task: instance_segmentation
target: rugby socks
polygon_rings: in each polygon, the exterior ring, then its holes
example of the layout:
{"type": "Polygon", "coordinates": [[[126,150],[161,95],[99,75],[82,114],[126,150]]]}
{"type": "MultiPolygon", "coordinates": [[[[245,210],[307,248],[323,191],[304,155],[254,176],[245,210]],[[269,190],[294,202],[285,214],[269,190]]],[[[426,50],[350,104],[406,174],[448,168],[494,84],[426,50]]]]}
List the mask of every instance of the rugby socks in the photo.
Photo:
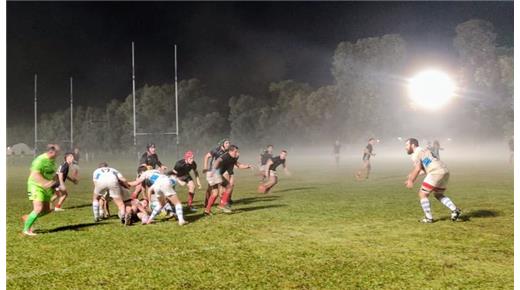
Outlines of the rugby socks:
{"type": "Polygon", "coordinates": [[[207,205],[205,211],[209,213],[210,211],[211,213],[211,209],[215,201],[218,196],[219,195],[211,195],[208,200],[207,205]]]}
{"type": "Polygon", "coordinates": [[[165,211],[169,212],[173,212],[173,210],[171,205],[168,201],[163,208],[165,211]]]}
{"type": "Polygon", "coordinates": [[[95,202],[94,200],[92,204],[93,212],[95,219],[99,219],[100,215],[99,213],[100,209],[99,206],[99,202],[96,200],[95,202]]]}
{"type": "Polygon", "coordinates": [[[38,213],[37,215],[33,210],[28,216],[24,224],[24,232],[30,231],[29,230],[32,226],[38,217],[38,213]]]}
{"type": "Polygon", "coordinates": [[[194,193],[192,192],[187,193],[189,194],[188,201],[188,207],[192,207],[193,200],[194,198],[194,193]]]}
{"type": "Polygon", "coordinates": [[[451,200],[451,199],[445,196],[443,198],[439,199],[440,202],[447,207],[452,211],[455,211],[457,207],[454,204],[451,200]]]}
{"type": "Polygon", "coordinates": [[[425,217],[429,219],[433,219],[431,211],[430,202],[428,198],[424,198],[420,200],[422,208],[425,214],[425,217]]]}
{"type": "Polygon", "coordinates": [[[153,209],[153,210],[149,218],[149,220],[153,220],[161,211],[163,208],[164,207],[159,204],[153,209]]]}
{"type": "Polygon", "coordinates": [[[182,204],[180,203],[175,205],[175,209],[177,216],[179,224],[180,223],[184,223],[185,221],[183,215],[183,211],[182,204]]]}
{"type": "Polygon", "coordinates": [[[227,191],[222,194],[222,197],[220,201],[220,207],[225,207],[223,206],[227,205],[229,198],[231,193],[228,191],[227,191]]]}

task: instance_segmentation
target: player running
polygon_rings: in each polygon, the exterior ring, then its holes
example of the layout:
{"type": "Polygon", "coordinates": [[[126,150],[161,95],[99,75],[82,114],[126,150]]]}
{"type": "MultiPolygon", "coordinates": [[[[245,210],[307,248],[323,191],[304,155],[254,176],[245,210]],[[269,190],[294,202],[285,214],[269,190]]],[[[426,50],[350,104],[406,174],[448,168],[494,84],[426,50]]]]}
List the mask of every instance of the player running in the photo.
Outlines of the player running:
{"type": "Polygon", "coordinates": [[[50,203],[52,197],[54,193],[55,178],[56,168],[55,159],[59,153],[60,149],[57,144],[49,144],[47,147],[47,151],[34,159],[31,165],[31,172],[27,182],[29,199],[33,204],[33,210],[30,214],[22,216],[22,219],[24,223],[23,234],[27,236],[35,236],[32,227],[37,219],[51,212],[50,203]]]}
{"type": "Polygon", "coordinates": [[[273,153],[273,145],[267,145],[266,149],[262,151],[260,155],[259,156],[259,165],[260,163],[259,169],[261,177],[261,182],[262,182],[268,177],[266,176],[265,175],[266,165],[267,161],[271,159],[273,156],[272,151],[273,153]]]}
{"type": "Polygon", "coordinates": [[[414,183],[419,174],[423,171],[426,173],[426,177],[425,177],[419,192],[419,196],[422,208],[424,212],[425,216],[420,222],[425,223],[433,223],[433,217],[431,211],[430,202],[428,198],[430,193],[433,192],[435,197],[444,205],[451,210],[451,217],[452,221],[455,221],[460,217],[461,211],[450,199],[444,195],[449,178],[449,172],[447,166],[440,160],[435,157],[430,150],[419,147],[419,143],[417,139],[411,138],[406,141],[406,147],[405,147],[407,154],[411,156],[414,166],[405,183],[406,187],[410,189],[413,188],[414,183]]]}
{"type": "Polygon", "coordinates": [[[287,150],[282,150],[279,156],[277,156],[269,160],[266,165],[265,175],[269,177],[268,182],[264,183],[259,186],[259,191],[262,193],[269,193],[272,188],[278,183],[278,178],[276,170],[278,166],[283,165],[284,169],[286,175],[290,176],[290,173],[287,167],[286,160],[287,154],[287,150]]]}
{"type": "Polygon", "coordinates": [[[194,160],[194,155],[192,151],[188,151],[184,153],[184,158],[178,161],[177,162],[174,167],[174,170],[178,180],[180,180],[186,183],[188,187],[188,200],[187,204],[190,211],[195,212],[196,208],[192,205],[195,192],[195,184],[190,174],[190,171],[193,171],[195,175],[198,189],[201,189],[201,185],[197,168],[197,164],[194,160]]]}
{"type": "Polygon", "coordinates": [[[97,222],[101,220],[100,209],[99,211],[100,206],[99,201],[106,192],[108,192],[108,196],[112,199],[118,208],[118,215],[122,223],[125,224],[125,203],[130,202],[129,184],[122,174],[117,170],[113,168],[110,168],[106,162],[102,162],[93,173],[93,180],[94,186],[92,207],[94,216],[94,221],[97,222]]]}
{"type": "Polygon", "coordinates": [[[371,171],[371,166],[370,159],[371,157],[376,155],[373,151],[373,146],[375,145],[376,141],[374,138],[370,138],[367,145],[364,150],[362,159],[363,161],[363,165],[361,169],[355,175],[357,180],[359,180],[368,179],[371,171]]]}
{"type": "Polygon", "coordinates": [[[218,147],[214,149],[207,153],[204,157],[204,162],[203,171],[206,175],[206,179],[208,183],[208,187],[206,191],[204,207],[206,207],[209,198],[211,194],[213,185],[216,184],[214,179],[215,177],[214,175],[210,175],[210,171],[207,169],[211,169],[214,161],[222,155],[227,152],[230,146],[230,139],[223,139],[218,143],[218,147]]]}
{"type": "Polygon", "coordinates": [[[52,203],[58,198],[58,203],[54,206],[54,211],[65,211],[61,208],[65,200],[68,196],[68,192],[65,185],[65,182],[67,179],[76,184],[78,183],[78,179],[73,176],[68,176],[69,170],[72,166],[74,161],[74,154],[69,152],[65,154],[64,158],[65,162],[60,165],[56,174],[57,176],[58,182],[55,187],[55,191],[54,195],[51,200],[52,203]]]}
{"type": "Polygon", "coordinates": [[[211,208],[219,194],[219,188],[223,191],[219,207],[224,213],[230,213],[232,212],[228,205],[228,202],[234,186],[234,172],[233,170],[235,166],[241,169],[248,169],[252,166],[248,164],[242,164],[238,162],[239,154],[238,146],[230,145],[228,152],[220,156],[213,164],[212,170],[208,174],[209,178],[212,182],[210,185],[212,190],[204,212],[207,215],[211,215],[211,208]],[[227,178],[222,177],[226,172],[227,178]]]}

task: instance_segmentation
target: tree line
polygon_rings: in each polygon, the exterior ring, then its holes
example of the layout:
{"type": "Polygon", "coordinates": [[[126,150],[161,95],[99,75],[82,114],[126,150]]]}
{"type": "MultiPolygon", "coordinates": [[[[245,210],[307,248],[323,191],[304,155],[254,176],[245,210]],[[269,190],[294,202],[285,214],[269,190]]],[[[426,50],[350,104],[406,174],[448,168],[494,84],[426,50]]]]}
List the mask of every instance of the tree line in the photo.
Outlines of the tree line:
{"type": "MultiPolygon", "coordinates": [[[[361,140],[373,136],[383,137],[400,136],[401,132],[407,132],[409,124],[404,117],[409,109],[405,104],[401,76],[405,73],[408,55],[406,42],[398,33],[377,37],[364,38],[356,41],[339,43],[333,55],[331,71],[335,81],[331,84],[316,88],[296,80],[285,80],[271,83],[263,96],[256,96],[245,94],[230,97],[224,102],[210,95],[208,88],[198,79],[183,80],[179,82],[179,108],[180,141],[184,148],[188,143],[192,149],[205,150],[224,137],[230,137],[239,144],[246,145],[269,143],[275,142],[283,145],[330,143],[334,140],[361,140]]],[[[497,36],[491,23],[481,20],[471,20],[460,24],[455,29],[456,35],[453,41],[457,62],[456,80],[459,86],[464,87],[463,97],[458,100],[457,118],[465,121],[456,124],[461,131],[475,135],[505,139],[513,135],[513,47],[498,47],[496,40],[497,36]]],[[[114,99],[104,107],[76,107],[74,117],[75,144],[84,149],[110,152],[133,151],[132,98],[131,94],[122,101],[114,99]]],[[[173,83],[151,86],[146,85],[136,91],[138,130],[142,132],[158,133],[175,130],[174,89],[173,83]]],[[[65,109],[58,112],[43,114],[39,119],[39,134],[42,140],[60,143],[69,138],[69,110],[65,109]]],[[[8,128],[8,143],[25,142],[33,145],[33,128],[20,125],[8,128]]],[[[173,148],[174,136],[151,135],[137,138],[140,148],[151,139],[164,148],[173,148]]]]}

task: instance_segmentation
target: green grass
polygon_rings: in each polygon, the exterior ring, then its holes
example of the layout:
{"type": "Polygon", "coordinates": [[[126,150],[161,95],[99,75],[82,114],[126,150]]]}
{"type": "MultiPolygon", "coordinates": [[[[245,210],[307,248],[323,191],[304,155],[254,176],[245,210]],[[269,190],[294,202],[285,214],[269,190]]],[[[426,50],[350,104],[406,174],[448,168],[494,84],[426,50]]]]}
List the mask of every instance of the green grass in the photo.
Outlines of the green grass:
{"type": "MultiPolygon", "coordinates": [[[[465,221],[453,223],[449,219],[449,211],[432,198],[433,213],[438,222],[424,225],[417,222],[422,215],[416,192],[405,188],[403,182],[410,164],[398,160],[394,162],[373,160],[374,175],[368,182],[355,182],[352,177],[353,167],[314,173],[304,169],[304,164],[292,164],[292,177],[286,177],[281,173],[281,182],[270,195],[255,194],[257,183],[255,176],[246,171],[239,172],[234,197],[234,214],[203,217],[201,212],[187,214],[188,226],[180,227],[173,221],[162,221],[150,226],[121,226],[116,218],[96,224],[92,224],[90,175],[93,166],[83,165],[81,182],[78,186],[68,185],[72,195],[65,205],[66,211],[48,215],[38,220],[36,225],[41,234],[36,237],[21,237],[20,215],[30,212],[31,206],[24,193],[29,164],[9,166],[7,201],[7,284],[8,288],[77,289],[250,289],[254,288],[341,289],[494,289],[513,288],[513,168],[502,163],[448,163],[452,174],[447,194],[465,212],[465,221]]],[[[134,177],[134,167],[127,163],[115,163],[114,167],[121,169],[126,176],[134,177]]],[[[186,201],[186,188],[179,188],[181,199],[186,201]]],[[[203,194],[199,192],[195,198],[199,207],[203,194]]],[[[114,215],[116,206],[110,205],[114,215]]],[[[348,160],[356,165],[358,161],[348,160]]]]}

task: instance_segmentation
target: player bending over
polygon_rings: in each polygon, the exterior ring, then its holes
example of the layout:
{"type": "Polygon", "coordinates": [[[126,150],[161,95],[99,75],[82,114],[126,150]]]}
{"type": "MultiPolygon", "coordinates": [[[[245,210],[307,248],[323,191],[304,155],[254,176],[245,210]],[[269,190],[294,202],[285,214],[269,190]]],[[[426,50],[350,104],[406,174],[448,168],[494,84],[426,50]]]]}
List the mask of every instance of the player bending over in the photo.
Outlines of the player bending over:
{"type": "Polygon", "coordinates": [[[188,223],[184,220],[182,204],[179,199],[174,189],[176,182],[182,185],[186,185],[183,181],[177,180],[175,176],[173,171],[171,171],[166,173],[166,175],[160,175],[155,181],[152,186],[148,187],[147,194],[148,200],[151,200],[151,195],[155,194],[160,204],[154,208],[146,224],[152,223],[154,219],[162,210],[165,205],[169,202],[175,206],[176,215],[178,220],[178,225],[184,225],[188,223]]]}
{"type": "Polygon", "coordinates": [[[260,163],[259,169],[261,178],[261,182],[263,182],[267,177],[265,174],[266,169],[266,165],[267,163],[273,156],[272,151],[273,153],[273,145],[268,145],[265,150],[261,151],[263,152],[259,155],[259,165],[260,163]]]}
{"type": "Polygon", "coordinates": [[[178,161],[177,162],[174,167],[174,170],[177,176],[177,179],[182,181],[186,183],[188,188],[188,200],[187,204],[190,211],[194,212],[197,209],[192,205],[195,192],[195,183],[189,172],[193,170],[195,175],[198,189],[201,189],[201,185],[199,177],[199,174],[197,170],[197,165],[194,160],[194,155],[192,151],[188,151],[184,153],[184,158],[178,161]]]}
{"type": "Polygon", "coordinates": [[[282,150],[279,156],[277,156],[269,160],[266,165],[265,175],[269,177],[267,182],[259,186],[259,191],[262,193],[269,193],[272,188],[278,183],[278,178],[276,170],[279,165],[283,165],[284,169],[286,175],[291,175],[287,167],[286,162],[287,152],[286,150],[282,150]]]}
{"type": "Polygon", "coordinates": [[[407,154],[411,156],[414,166],[405,183],[406,187],[410,189],[413,188],[414,183],[419,174],[423,171],[426,173],[426,177],[425,177],[419,192],[420,203],[424,212],[425,216],[420,222],[427,223],[433,223],[433,217],[431,211],[430,202],[428,198],[432,191],[439,202],[440,202],[451,210],[451,217],[452,221],[456,221],[459,217],[462,211],[452,202],[450,198],[444,195],[449,178],[449,172],[445,163],[433,156],[430,150],[419,147],[419,143],[417,139],[411,138],[406,141],[406,147],[405,147],[407,154]]]}
{"type": "Polygon", "coordinates": [[[69,170],[73,165],[74,159],[74,154],[69,152],[65,154],[64,158],[65,162],[60,165],[56,174],[57,176],[58,182],[55,187],[55,191],[54,195],[51,200],[53,203],[57,198],[59,202],[55,205],[54,210],[57,211],[63,211],[62,206],[65,200],[68,196],[68,192],[65,185],[65,182],[67,179],[76,184],[78,183],[77,175],[73,176],[68,176],[69,170]]]}
{"type": "Polygon", "coordinates": [[[52,197],[54,193],[55,180],[53,179],[55,175],[56,169],[55,159],[59,153],[60,147],[55,144],[49,144],[47,147],[47,152],[40,155],[34,159],[31,165],[31,172],[27,182],[29,199],[32,201],[33,209],[30,214],[22,216],[22,219],[24,223],[23,234],[28,236],[32,236],[36,235],[33,231],[32,227],[37,219],[51,212],[50,203],[52,197]]]}
{"type": "Polygon", "coordinates": [[[92,208],[93,206],[94,221],[97,222],[101,220],[100,209],[99,211],[100,206],[99,201],[107,191],[109,196],[114,202],[118,208],[118,215],[122,223],[125,224],[125,203],[130,200],[129,184],[122,174],[117,170],[113,168],[110,168],[106,162],[102,162],[93,173],[93,179],[94,187],[92,208]]]}

